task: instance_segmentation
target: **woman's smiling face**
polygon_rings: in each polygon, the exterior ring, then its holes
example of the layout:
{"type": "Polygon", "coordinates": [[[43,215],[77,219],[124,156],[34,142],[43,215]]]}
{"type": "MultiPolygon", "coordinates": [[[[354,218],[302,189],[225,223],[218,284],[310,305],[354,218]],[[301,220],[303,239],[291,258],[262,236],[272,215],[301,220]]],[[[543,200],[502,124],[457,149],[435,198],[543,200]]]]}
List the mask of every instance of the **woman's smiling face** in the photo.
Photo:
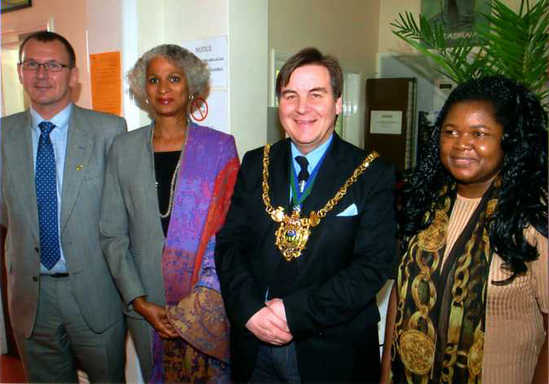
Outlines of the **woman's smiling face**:
{"type": "Polygon", "coordinates": [[[169,116],[182,114],[187,115],[188,93],[186,77],[184,72],[169,60],[161,56],[152,59],[147,67],[146,82],[146,93],[150,103],[155,113],[160,116],[169,116]]]}
{"type": "Polygon", "coordinates": [[[467,198],[480,197],[486,191],[501,168],[503,160],[503,151],[501,147],[501,142],[503,134],[503,126],[496,121],[492,104],[488,101],[472,100],[458,102],[451,107],[442,124],[440,138],[440,158],[443,165],[456,180],[459,193],[467,198]]]}

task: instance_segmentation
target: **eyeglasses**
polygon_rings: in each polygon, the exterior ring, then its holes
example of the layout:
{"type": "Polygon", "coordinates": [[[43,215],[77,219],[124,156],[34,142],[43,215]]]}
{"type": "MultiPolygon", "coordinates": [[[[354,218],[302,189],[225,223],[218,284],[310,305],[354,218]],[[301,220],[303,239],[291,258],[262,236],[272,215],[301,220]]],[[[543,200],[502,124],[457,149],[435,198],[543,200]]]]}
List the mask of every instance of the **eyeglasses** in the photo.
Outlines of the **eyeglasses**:
{"type": "Polygon", "coordinates": [[[25,61],[21,63],[19,63],[25,71],[38,71],[41,66],[45,71],[50,72],[59,72],[65,68],[69,68],[69,65],[59,63],[55,61],[52,61],[44,63],[39,63],[30,59],[29,61],[25,61]]]}

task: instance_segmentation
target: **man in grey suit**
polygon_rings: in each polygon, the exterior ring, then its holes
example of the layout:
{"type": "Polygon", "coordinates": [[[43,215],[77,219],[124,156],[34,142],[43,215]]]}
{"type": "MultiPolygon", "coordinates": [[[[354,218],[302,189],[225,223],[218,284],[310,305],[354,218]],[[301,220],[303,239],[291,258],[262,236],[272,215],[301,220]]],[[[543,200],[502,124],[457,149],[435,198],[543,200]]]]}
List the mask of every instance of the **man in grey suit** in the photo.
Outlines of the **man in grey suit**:
{"type": "Polygon", "coordinates": [[[123,382],[125,328],[120,298],[100,248],[98,223],[106,155],[115,136],[126,130],[125,121],[121,118],[80,108],[71,103],[71,91],[78,81],[74,50],[65,38],[52,32],[38,32],[27,37],[20,46],[18,70],[20,80],[31,101],[31,109],[1,119],[2,137],[1,150],[3,206],[1,224],[7,227],[6,254],[9,310],[19,351],[28,380],[32,382],[77,382],[76,368],[84,370],[92,382],[123,382]]]}

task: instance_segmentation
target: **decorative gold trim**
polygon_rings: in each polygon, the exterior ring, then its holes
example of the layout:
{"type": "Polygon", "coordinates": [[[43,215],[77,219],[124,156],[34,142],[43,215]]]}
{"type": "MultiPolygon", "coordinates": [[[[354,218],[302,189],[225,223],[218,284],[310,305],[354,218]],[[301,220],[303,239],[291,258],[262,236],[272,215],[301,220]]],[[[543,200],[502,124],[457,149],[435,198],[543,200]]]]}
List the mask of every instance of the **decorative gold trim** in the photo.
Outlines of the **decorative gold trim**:
{"type": "Polygon", "coordinates": [[[401,358],[402,362],[407,369],[411,372],[418,375],[427,375],[433,366],[435,354],[435,343],[429,336],[422,332],[414,329],[409,329],[401,334],[399,339],[401,358]]]}
{"type": "Polygon", "coordinates": [[[269,176],[269,159],[270,145],[268,143],[264,148],[263,161],[262,197],[266,211],[273,221],[281,224],[276,232],[276,245],[282,254],[285,260],[289,262],[300,256],[306,245],[311,232],[311,228],[316,226],[320,223],[321,219],[325,217],[345,195],[351,185],[355,183],[360,175],[365,172],[369,165],[380,155],[374,151],[368,155],[331,199],[327,202],[323,208],[318,211],[311,211],[308,218],[300,218],[300,208],[294,208],[290,216],[286,215],[283,207],[274,208],[271,204],[269,193],[270,189],[268,182],[269,176]]]}

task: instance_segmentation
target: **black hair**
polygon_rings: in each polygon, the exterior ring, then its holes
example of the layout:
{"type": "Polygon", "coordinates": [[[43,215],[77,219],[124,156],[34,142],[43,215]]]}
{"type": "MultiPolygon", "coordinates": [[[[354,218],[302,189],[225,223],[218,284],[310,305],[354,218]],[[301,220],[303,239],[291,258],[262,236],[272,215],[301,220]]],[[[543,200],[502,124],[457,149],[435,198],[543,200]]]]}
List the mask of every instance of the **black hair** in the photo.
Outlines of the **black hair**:
{"type": "MultiPolygon", "coordinates": [[[[535,247],[529,244],[524,237],[523,231],[529,224],[547,238],[548,181],[547,176],[547,153],[548,141],[547,130],[548,118],[538,98],[525,87],[503,76],[489,76],[465,82],[454,89],[445,103],[437,119],[428,143],[422,151],[421,160],[416,168],[407,174],[403,190],[403,203],[400,219],[400,231],[403,238],[402,247],[406,251],[408,240],[415,234],[430,225],[435,210],[440,208],[445,196],[439,196],[443,186],[455,184],[455,180],[443,166],[440,160],[439,149],[441,127],[451,107],[456,103],[470,101],[488,101],[493,107],[495,120],[504,127],[501,145],[504,156],[500,172],[501,184],[495,213],[489,224],[489,234],[492,249],[504,260],[504,266],[512,272],[511,281],[516,275],[526,271],[526,262],[537,259],[538,255],[535,247]]],[[[455,188],[449,188],[447,195],[456,193],[455,188]]]]}

